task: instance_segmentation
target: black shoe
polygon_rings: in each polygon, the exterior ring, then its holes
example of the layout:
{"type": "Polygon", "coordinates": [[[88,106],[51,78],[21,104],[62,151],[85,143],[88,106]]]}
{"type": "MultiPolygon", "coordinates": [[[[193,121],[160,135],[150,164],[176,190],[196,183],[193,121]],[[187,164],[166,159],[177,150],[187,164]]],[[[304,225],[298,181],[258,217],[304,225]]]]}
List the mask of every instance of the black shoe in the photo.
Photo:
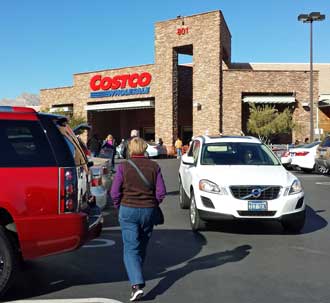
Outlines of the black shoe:
{"type": "Polygon", "coordinates": [[[130,300],[131,302],[136,301],[137,301],[142,298],[143,294],[144,293],[142,288],[138,285],[134,285],[133,284],[132,289],[130,300]]]}

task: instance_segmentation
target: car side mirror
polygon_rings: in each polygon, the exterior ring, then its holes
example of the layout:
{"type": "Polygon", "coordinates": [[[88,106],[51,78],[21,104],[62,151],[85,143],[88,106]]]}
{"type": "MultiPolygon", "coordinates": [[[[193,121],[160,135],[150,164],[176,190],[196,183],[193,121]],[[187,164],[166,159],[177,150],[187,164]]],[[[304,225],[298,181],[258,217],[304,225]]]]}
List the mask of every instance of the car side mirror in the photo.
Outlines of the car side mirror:
{"type": "Polygon", "coordinates": [[[92,161],[88,161],[87,166],[89,168],[93,166],[94,166],[94,162],[92,161]]]}
{"type": "Polygon", "coordinates": [[[180,158],[182,159],[182,163],[188,165],[195,165],[195,161],[193,157],[191,156],[187,156],[189,155],[185,154],[180,158]]]}

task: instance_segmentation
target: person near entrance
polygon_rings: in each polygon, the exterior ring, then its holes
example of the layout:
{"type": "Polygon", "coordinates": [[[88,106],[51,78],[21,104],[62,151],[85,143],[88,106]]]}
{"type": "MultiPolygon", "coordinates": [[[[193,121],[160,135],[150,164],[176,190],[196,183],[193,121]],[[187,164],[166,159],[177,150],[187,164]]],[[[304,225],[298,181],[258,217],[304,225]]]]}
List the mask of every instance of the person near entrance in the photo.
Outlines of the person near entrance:
{"type": "Polygon", "coordinates": [[[131,156],[128,155],[130,155],[129,150],[129,143],[133,138],[138,137],[139,137],[139,131],[135,129],[133,129],[132,131],[131,129],[130,138],[126,140],[125,140],[123,145],[122,154],[123,158],[127,159],[131,156]]]}
{"type": "Polygon", "coordinates": [[[143,289],[145,286],[145,280],[143,274],[143,266],[146,256],[147,246],[155,224],[157,224],[156,218],[158,205],[162,202],[166,194],[166,188],[159,164],[145,157],[147,146],[146,142],[138,136],[130,140],[128,148],[130,155],[130,159],[119,164],[112,184],[111,195],[115,207],[119,209],[119,220],[121,228],[124,250],[123,257],[125,266],[131,286],[132,287],[130,301],[135,301],[139,299],[143,296],[143,289]],[[140,174],[142,174],[146,181],[144,181],[140,174]]]}
{"type": "Polygon", "coordinates": [[[114,164],[114,162],[116,150],[115,143],[115,141],[112,135],[110,133],[103,142],[102,147],[100,153],[103,157],[109,158],[111,162],[111,170],[114,171],[115,162],[114,164]]]}
{"type": "Polygon", "coordinates": [[[182,142],[178,136],[175,142],[175,146],[177,154],[177,158],[180,158],[182,155],[182,142]]]}
{"type": "Polygon", "coordinates": [[[101,148],[102,142],[103,141],[99,138],[98,134],[94,133],[96,134],[91,135],[93,136],[88,140],[87,145],[87,146],[90,150],[93,157],[97,157],[99,154],[101,148]]]}

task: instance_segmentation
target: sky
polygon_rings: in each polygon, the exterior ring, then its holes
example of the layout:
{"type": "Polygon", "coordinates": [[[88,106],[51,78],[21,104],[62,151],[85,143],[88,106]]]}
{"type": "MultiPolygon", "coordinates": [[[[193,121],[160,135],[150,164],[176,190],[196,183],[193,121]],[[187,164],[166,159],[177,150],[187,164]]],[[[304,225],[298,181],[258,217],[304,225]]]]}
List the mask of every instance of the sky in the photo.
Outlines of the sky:
{"type": "Polygon", "coordinates": [[[183,1],[173,0],[99,0],[95,1],[85,0],[0,0],[0,101],[4,99],[15,99],[23,93],[38,94],[40,89],[73,85],[73,74],[85,72],[154,63],[154,26],[155,22],[176,18],[177,15],[186,16],[221,9],[232,36],[232,62],[304,62],[309,63],[309,25],[297,21],[297,16],[302,13],[319,12],[326,15],[326,21],[313,23],[313,60],[318,63],[330,63],[330,0],[187,0],[183,1]]]}

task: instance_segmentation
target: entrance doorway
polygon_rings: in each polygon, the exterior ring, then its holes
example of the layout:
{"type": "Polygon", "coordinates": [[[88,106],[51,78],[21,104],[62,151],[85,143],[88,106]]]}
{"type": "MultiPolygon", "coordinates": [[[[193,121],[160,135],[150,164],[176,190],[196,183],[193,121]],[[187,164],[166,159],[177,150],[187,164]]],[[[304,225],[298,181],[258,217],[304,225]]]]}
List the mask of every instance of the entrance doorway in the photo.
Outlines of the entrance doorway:
{"type": "Polygon", "coordinates": [[[177,72],[177,76],[178,80],[176,89],[174,90],[176,93],[174,96],[174,102],[177,102],[177,136],[180,137],[184,145],[188,145],[191,140],[193,132],[193,110],[192,106],[193,72],[193,45],[186,45],[174,49],[177,57],[177,65],[175,69],[177,72]]]}
{"type": "MultiPolygon", "coordinates": [[[[108,134],[112,134],[118,144],[123,139],[130,138],[130,133],[133,128],[140,132],[140,136],[147,141],[155,141],[155,112],[154,108],[121,108],[119,107],[114,110],[110,109],[88,110],[88,123],[92,125],[92,133],[96,133],[100,138],[104,139],[108,134]]],[[[116,103],[107,103],[111,105],[116,103]]]]}

